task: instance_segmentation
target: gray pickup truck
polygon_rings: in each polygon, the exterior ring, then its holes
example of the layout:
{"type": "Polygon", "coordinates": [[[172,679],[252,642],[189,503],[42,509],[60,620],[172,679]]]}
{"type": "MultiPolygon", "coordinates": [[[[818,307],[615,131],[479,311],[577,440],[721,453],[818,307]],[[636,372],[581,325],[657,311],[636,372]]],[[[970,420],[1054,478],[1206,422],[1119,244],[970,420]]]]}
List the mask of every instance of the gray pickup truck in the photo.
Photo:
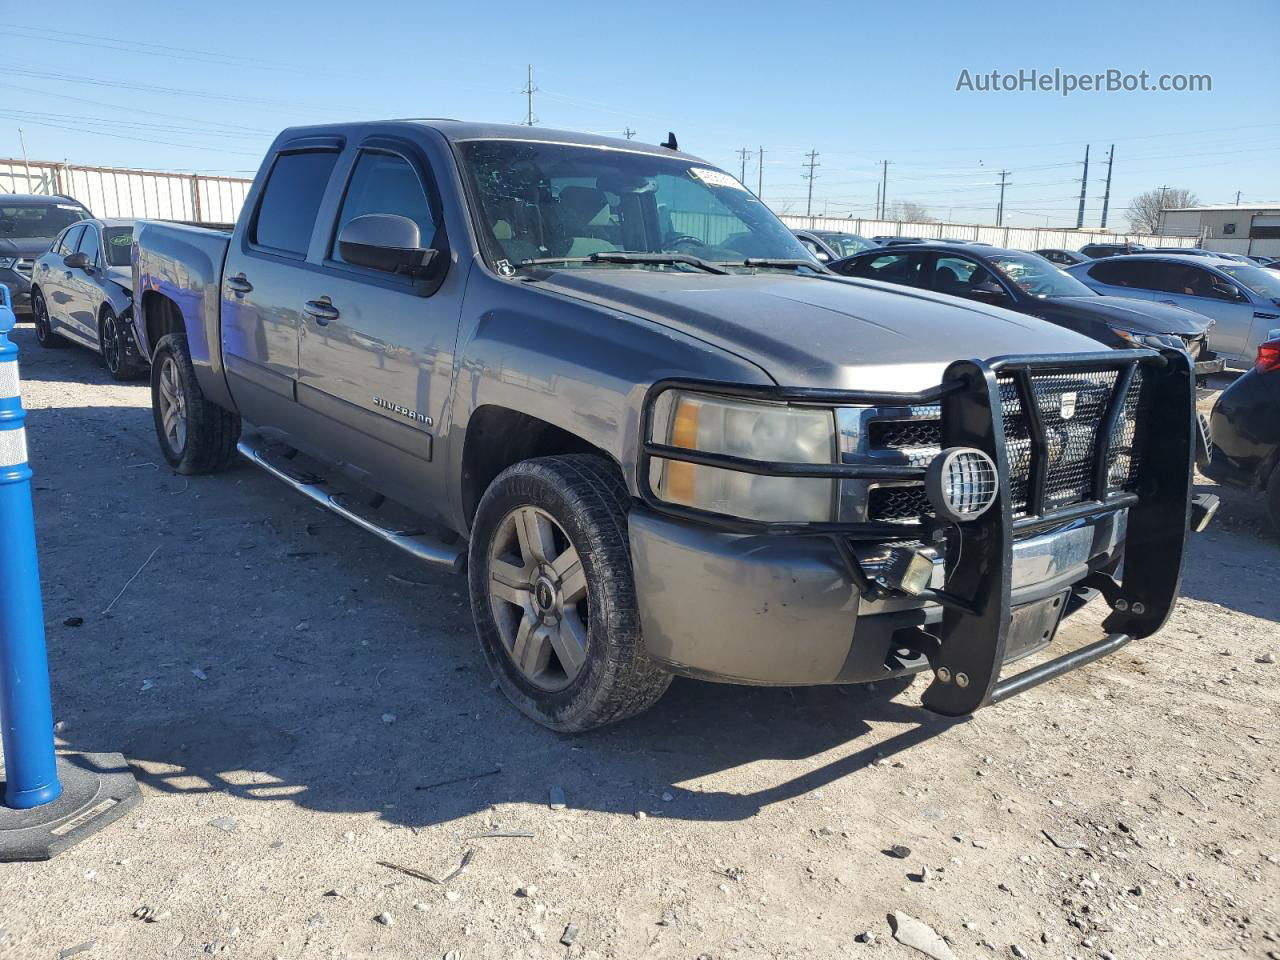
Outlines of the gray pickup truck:
{"type": "Polygon", "coordinates": [[[151,361],[155,427],[164,457],[180,473],[218,471],[241,454],[322,505],[423,560],[468,573],[476,631],[502,691],[526,715],[558,731],[581,731],[638,714],[658,700],[675,674],[746,684],[799,685],[874,681],[930,669],[926,707],[959,716],[1079,666],[1162,627],[1178,592],[1186,536],[1211,510],[1192,501],[1193,376],[1183,351],[1115,350],[1028,316],[900,286],[830,275],[737,179],[676,148],[526,127],[409,120],[288,129],[274,141],[232,233],[154,222],[137,226],[133,284],[137,341],[151,361]],[[1063,618],[1100,594],[1110,606],[1101,640],[1005,677],[1004,665],[1049,645],[1063,618]]]}

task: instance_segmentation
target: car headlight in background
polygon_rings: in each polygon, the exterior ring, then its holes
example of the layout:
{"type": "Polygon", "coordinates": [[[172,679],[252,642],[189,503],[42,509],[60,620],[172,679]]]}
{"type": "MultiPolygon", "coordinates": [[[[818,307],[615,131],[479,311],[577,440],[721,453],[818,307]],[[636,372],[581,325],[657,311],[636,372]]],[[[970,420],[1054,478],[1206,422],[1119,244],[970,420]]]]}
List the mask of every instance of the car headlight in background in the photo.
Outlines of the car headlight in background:
{"type": "MultiPolygon", "coordinates": [[[[836,463],[836,435],[834,410],[746,400],[669,389],[656,400],[651,421],[651,441],[676,447],[755,460],[808,464],[836,463]]],[[[835,479],[766,476],[654,457],[649,481],[658,498],[676,504],[747,519],[792,522],[819,522],[832,520],[836,493],[835,479]]]]}
{"type": "Polygon", "coordinates": [[[0,269],[11,269],[17,262],[17,258],[9,257],[0,257],[0,269]]]}
{"type": "Polygon", "coordinates": [[[1113,333],[1131,345],[1137,347],[1147,347],[1156,349],[1169,348],[1186,350],[1186,346],[1180,337],[1173,334],[1165,334],[1143,333],[1122,328],[1110,328],[1113,333]]]}

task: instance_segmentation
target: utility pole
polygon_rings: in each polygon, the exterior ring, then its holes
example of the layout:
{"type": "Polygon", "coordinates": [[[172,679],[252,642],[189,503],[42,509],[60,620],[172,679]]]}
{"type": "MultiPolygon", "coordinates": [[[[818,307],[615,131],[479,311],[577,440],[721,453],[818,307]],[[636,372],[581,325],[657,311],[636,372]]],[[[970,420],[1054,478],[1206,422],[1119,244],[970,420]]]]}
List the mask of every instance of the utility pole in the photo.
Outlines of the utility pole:
{"type": "Polygon", "coordinates": [[[1108,152],[1107,167],[1107,176],[1106,176],[1104,197],[1101,215],[1100,227],[1105,229],[1107,223],[1112,174],[1112,168],[1114,157],[1114,144],[1112,144],[1108,152]]]}
{"type": "Polygon", "coordinates": [[[1087,188],[1087,183],[1089,160],[1089,146],[1086,144],[1086,149],[1083,166],[1083,172],[1081,180],[1081,189],[1078,212],[1076,228],[1079,229],[1083,227],[1087,188]]]}
{"type": "Polygon", "coordinates": [[[762,199],[763,169],[763,163],[764,149],[762,145],[758,148],[757,158],[758,160],[758,183],[756,195],[758,199],[762,199]]]}
{"type": "Polygon", "coordinates": [[[997,209],[996,218],[996,226],[1003,226],[1004,197],[1009,171],[1001,169],[1000,173],[1001,179],[1000,184],[1000,197],[997,209]]]}
{"type": "Polygon", "coordinates": [[[1239,207],[1242,191],[1237,190],[1236,196],[1235,205],[1239,207]]]}
{"type": "Polygon", "coordinates": [[[877,181],[876,186],[876,196],[874,208],[874,214],[877,219],[881,219],[881,212],[880,197],[881,185],[877,181]]]}
{"type": "Polygon", "coordinates": [[[31,192],[30,181],[30,171],[22,128],[17,128],[23,157],[24,171],[24,175],[26,179],[27,187],[25,192],[31,192]]]}
{"type": "Polygon", "coordinates": [[[1166,185],[1159,186],[1159,194],[1157,220],[1154,231],[1158,235],[1161,233],[1163,225],[1163,215],[1165,207],[1165,199],[1166,193],[1170,188],[1166,185]]]}
{"type": "Polygon", "coordinates": [[[629,140],[634,138],[636,131],[628,126],[624,130],[624,137],[629,140]]]}
{"type": "Polygon", "coordinates": [[[890,161],[884,160],[882,163],[882,179],[879,197],[880,211],[879,215],[880,219],[884,219],[887,211],[887,169],[890,161]]]}
{"type": "Polygon", "coordinates": [[[808,195],[806,211],[806,216],[812,216],[812,200],[813,182],[816,177],[815,169],[820,165],[817,160],[819,154],[816,150],[812,150],[806,155],[807,161],[805,165],[807,168],[807,173],[803,175],[808,182],[808,195]]]}
{"type": "Polygon", "coordinates": [[[534,84],[533,77],[533,69],[531,64],[528,65],[527,85],[521,92],[525,93],[527,98],[527,111],[525,125],[534,126],[536,122],[536,118],[533,111],[533,94],[538,91],[534,84]]]}
{"type": "Polygon", "coordinates": [[[741,165],[741,172],[740,181],[745,183],[746,171],[746,166],[747,160],[753,153],[744,147],[736,151],[740,157],[741,165]]]}

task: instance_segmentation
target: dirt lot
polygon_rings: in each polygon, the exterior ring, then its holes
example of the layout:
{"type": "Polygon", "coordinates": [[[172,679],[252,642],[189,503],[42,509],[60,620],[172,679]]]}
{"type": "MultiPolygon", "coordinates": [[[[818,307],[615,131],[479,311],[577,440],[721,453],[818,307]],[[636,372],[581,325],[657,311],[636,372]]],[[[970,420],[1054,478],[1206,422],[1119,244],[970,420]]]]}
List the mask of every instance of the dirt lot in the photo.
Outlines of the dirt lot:
{"type": "MultiPolygon", "coordinates": [[[[426,570],[245,465],[221,476],[184,479],[164,470],[154,442],[146,386],[112,384],[90,353],[40,351],[26,325],[15,337],[22,347],[56,715],[68,750],[122,750],[134,763],[146,800],[131,816],[50,863],[0,866],[0,958],[50,958],[83,944],[79,957],[415,958],[921,958],[891,936],[888,913],[917,916],[949,941],[954,957],[1108,958],[1280,957],[1280,821],[1277,817],[1280,665],[1264,662],[1277,645],[1279,543],[1258,509],[1231,496],[1215,528],[1195,541],[1177,614],[1160,635],[964,722],[945,722],[918,709],[923,680],[888,688],[761,690],[678,681],[656,709],[630,723],[579,739],[556,736],[521,718],[492,687],[466,611],[463,580],[426,570]],[[471,851],[470,867],[443,886],[396,871],[379,860],[443,877],[471,851]],[[154,550],[154,556],[107,614],[102,612],[154,550]],[[565,809],[550,809],[549,787],[563,789],[565,809]],[[495,830],[534,835],[472,839],[495,830]],[[150,906],[157,923],[133,916],[150,906]]],[[[1072,622],[1061,642],[1093,638],[1090,623],[1072,622]]]]}

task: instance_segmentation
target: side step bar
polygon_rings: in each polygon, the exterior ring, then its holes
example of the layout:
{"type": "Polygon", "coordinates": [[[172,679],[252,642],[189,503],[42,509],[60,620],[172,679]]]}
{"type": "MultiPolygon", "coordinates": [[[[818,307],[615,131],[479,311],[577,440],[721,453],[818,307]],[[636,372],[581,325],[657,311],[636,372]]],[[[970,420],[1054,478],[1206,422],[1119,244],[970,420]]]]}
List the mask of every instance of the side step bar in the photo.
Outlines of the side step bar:
{"type": "Polygon", "coordinates": [[[237,445],[238,451],[250,462],[276,477],[316,503],[422,561],[446,568],[454,573],[460,573],[465,562],[466,550],[464,545],[451,545],[422,531],[405,531],[383,527],[357,513],[342,502],[341,494],[331,492],[323,478],[312,474],[292,475],[268,461],[261,450],[242,440],[237,445]]]}

